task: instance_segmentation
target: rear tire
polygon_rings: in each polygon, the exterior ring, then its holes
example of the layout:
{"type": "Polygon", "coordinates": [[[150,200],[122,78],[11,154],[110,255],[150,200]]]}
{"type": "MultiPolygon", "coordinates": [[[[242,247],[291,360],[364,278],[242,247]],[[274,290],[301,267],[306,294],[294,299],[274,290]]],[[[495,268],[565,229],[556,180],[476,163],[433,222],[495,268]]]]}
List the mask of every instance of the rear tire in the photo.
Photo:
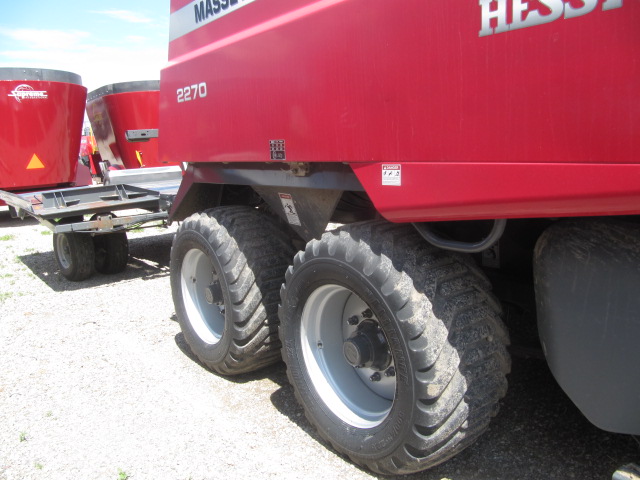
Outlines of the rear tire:
{"type": "Polygon", "coordinates": [[[99,273],[106,274],[115,274],[124,271],[127,265],[129,252],[127,236],[125,232],[115,232],[110,234],[97,235],[93,237],[95,249],[95,268],[99,273]]]}
{"type": "Polygon", "coordinates": [[[489,282],[467,257],[442,251],[425,243],[413,228],[380,222],[370,222],[327,233],[321,239],[308,242],[305,251],[297,254],[281,291],[280,330],[288,376],[309,420],[326,440],[357,463],[382,474],[405,474],[427,469],[450,458],[477,439],[497,412],[499,399],[506,394],[506,377],[511,364],[505,347],[509,338],[499,317],[500,307],[489,292],[489,282]]]}
{"type": "Polygon", "coordinates": [[[174,239],[171,252],[171,286],[176,312],[185,340],[199,360],[210,369],[224,375],[238,374],[258,369],[280,360],[280,344],[277,332],[278,325],[277,308],[279,297],[278,293],[287,267],[294,253],[289,237],[279,220],[250,207],[235,206],[214,208],[204,213],[192,215],[183,222],[174,239]]]}
{"type": "MultiPolygon", "coordinates": [[[[115,274],[124,271],[128,262],[129,250],[127,234],[124,230],[93,236],[95,250],[95,270],[100,273],[105,274],[115,274]]],[[[101,216],[97,214],[91,217],[91,220],[96,220],[101,216]]],[[[117,216],[112,213],[108,213],[113,219],[117,216]]]]}

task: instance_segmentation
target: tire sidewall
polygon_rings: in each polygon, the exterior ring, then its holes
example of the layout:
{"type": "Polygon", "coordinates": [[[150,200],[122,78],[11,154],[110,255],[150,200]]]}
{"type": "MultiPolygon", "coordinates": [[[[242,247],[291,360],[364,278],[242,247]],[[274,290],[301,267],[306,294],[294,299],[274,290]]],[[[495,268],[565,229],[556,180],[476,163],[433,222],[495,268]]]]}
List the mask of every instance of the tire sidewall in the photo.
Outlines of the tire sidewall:
{"type": "Polygon", "coordinates": [[[412,363],[404,333],[394,318],[393,312],[398,310],[402,305],[389,305],[390,300],[385,299],[374,285],[351,265],[333,257],[312,259],[300,266],[287,281],[287,295],[283,304],[282,335],[284,339],[284,350],[291,376],[298,385],[298,394],[303,397],[302,401],[320,432],[342,450],[362,458],[379,459],[394,452],[408,435],[413,423],[411,417],[416,400],[412,363]],[[376,427],[364,429],[351,426],[336,416],[320,398],[306,368],[301,343],[301,318],[307,300],[316,289],[327,284],[335,284],[347,288],[359,296],[372,309],[390,344],[396,368],[396,392],[393,405],[387,417],[376,427]]]}
{"type": "Polygon", "coordinates": [[[222,361],[227,354],[232,340],[232,336],[229,331],[231,322],[229,316],[233,310],[230,306],[230,300],[228,296],[228,287],[226,279],[223,273],[223,269],[212,247],[204,236],[200,232],[192,230],[184,230],[177,233],[171,250],[170,269],[171,288],[177,317],[186,341],[195,354],[204,361],[215,363],[222,361]],[[210,260],[221,284],[225,308],[225,316],[223,332],[218,342],[211,344],[205,343],[195,331],[185,309],[181,282],[183,261],[187,252],[193,249],[197,249],[203,252],[210,260]]]}
{"type": "Polygon", "coordinates": [[[67,244],[70,240],[66,233],[53,233],[53,239],[54,251],[56,262],[63,276],[64,276],[68,279],[74,277],[77,266],[77,261],[72,251],[68,256],[61,251],[62,247],[61,248],[60,242],[66,237],[67,244]],[[61,259],[63,255],[67,260],[68,265],[66,268],[61,259]]]}

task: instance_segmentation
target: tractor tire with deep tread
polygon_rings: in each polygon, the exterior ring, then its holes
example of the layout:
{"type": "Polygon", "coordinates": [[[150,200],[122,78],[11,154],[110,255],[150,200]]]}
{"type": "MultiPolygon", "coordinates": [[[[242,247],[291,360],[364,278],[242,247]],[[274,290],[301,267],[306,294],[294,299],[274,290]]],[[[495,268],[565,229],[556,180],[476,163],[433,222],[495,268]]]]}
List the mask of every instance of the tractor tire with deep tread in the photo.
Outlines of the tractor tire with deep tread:
{"type": "Polygon", "coordinates": [[[172,293],[177,315],[185,340],[199,360],[211,370],[224,375],[240,374],[264,367],[280,360],[280,342],[278,336],[278,317],[279,289],[284,280],[285,272],[295,252],[283,223],[278,219],[251,207],[232,206],[214,208],[203,213],[193,214],[182,223],[173,241],[170,264],[172,293]]]}
{"type": "Polygon", "coordinates": [[[490,283],[469,257],[440,250],[424,242],[412,227],[379,221],[359,224],[326,233],[318,240],[312,240],[295,258],[281,291],[280,332],[288,377],[309,421],[336,450],[347,455],[356,463],[383,474],[406,474],[430,468],[448,459],[475,441],[486,429],[506,391],[510,360],[506,350],[508,335],[500,317],[501,308],[490,292],[490,283]]]}

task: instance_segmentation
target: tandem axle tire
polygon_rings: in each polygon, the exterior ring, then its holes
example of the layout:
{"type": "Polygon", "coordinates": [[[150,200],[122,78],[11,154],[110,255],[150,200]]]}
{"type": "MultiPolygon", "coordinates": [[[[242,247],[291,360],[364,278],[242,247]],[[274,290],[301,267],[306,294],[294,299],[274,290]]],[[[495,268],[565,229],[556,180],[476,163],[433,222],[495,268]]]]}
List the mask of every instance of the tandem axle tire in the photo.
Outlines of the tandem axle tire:
{"type": "Polygon", "coordinates": [[[281,291],[280,332],[288,377],[310,421],[327,441],[358,464],[383,474],[405,474],[427,469],[448,459],[476,440],[497,412],[498,402],[506,393],[506,376],[511,366],[506,350],[508,337],[500,318],[500,307],[489,291],[489,282],[467,257],[438,250],[422,240],[413,228],[381,222],[370,222],[323,234],[322,238],[308,243],[305,250],[297,254],[281,291]]]}
{"type": "Polygon", "coordinates": [[[82,281],[92,276],[95,270],[95,251],[92,237],[88,234],[73,232],[66,232],[64,233],[54,233],[53,237],[54,251],[55,257],[61,272],[64,277],[71,281],[82,281]]]}
{"type": "Polygon", "coordinates": [[[128,243],[126,232],[115,232],[112,233],[93,236],[93,240],[95,251],[95,270],[104,274],[115,274],[124,271],[127,265],[129,252],[128,243]]]}
{"type": "MultiPolygon", "coordinates": [[[[57,263],[63,276],[71,281],[82,281],[87,279],[93,275],[95,271],[95,251],[91,235],[77,232],[67,232],[63,233],[53,233],[53,240],[54,254],[57,263]]],[[[71,224],[84,221],[82,216],[60,218],[57,224],[71,224]]]]}
{"type": "Polygon", "coordinates": [[[232,206],[215,208],[188,218],[182,223],[174,239],[171,251],[171,288],[177,316],[186,342],[201,362],[215,372],[226,375],[238,374],[258,369],[280,360],[280,344],[277,333],[278,325],[277,310],[280,286],[284,280],[285,272],[294,254],[290,240],[279,220],[250,207],[232,206]]]}
{"type": "MultiPolygon", "coordinates": [[[[92,236],[95,249],[95,270],[100,273],[105,274],[114,274],[119,273],[125,270],[128,263],[129,248],[127,235],[125,231],[117,231],[109,233],[92,236]]],[[[97,214],[91,217],[91,221],[100,218],[97,214]]],[[[108,215],[115,218],[115,214],[110,212],[108,215]]]]}

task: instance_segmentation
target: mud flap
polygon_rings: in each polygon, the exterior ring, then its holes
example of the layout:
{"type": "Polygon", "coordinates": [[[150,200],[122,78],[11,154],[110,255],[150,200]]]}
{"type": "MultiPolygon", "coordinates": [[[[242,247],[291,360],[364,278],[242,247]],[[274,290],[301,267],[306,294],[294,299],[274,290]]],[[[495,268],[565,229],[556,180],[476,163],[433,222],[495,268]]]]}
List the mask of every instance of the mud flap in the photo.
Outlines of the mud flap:
{"type": "Polygon", "coordinates": [[[559,223],[549,228],[537,242],[534,257],[534,270],[539,332],[544,351],[550,367],[559,384],[587,418],[602,429],[620,433],[640,434],[640,357],[637,352],[640,336],[640,226],[620,220],[579,220],[559,223]]]}
{"type": "Polygon", "coordinates": [[[253,186],[254,190],[267,202],[274,212],[278,213],[304,240],[308,241],[314,238],[319,238],[325,230],[343,192],[339,190],[317,189],[290,187],[273,187],[253,186]]]}

